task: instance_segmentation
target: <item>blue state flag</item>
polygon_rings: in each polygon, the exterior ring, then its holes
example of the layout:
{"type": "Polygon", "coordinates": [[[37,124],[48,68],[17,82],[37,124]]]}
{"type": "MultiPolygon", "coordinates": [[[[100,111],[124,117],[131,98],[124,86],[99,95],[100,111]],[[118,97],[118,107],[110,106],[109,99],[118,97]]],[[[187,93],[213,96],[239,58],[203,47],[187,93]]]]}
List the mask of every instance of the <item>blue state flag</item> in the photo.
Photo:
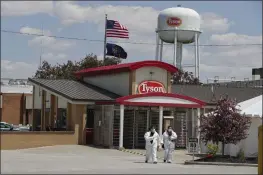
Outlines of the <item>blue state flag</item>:
{"type": "Polygon", "coordinates": [[[106,46],[107,51],[106,55],[113,56],[119,58],[125,59],[127,58],[127,54],[124,49],[120,46],[115,44],[107,43],[106,46]]]}

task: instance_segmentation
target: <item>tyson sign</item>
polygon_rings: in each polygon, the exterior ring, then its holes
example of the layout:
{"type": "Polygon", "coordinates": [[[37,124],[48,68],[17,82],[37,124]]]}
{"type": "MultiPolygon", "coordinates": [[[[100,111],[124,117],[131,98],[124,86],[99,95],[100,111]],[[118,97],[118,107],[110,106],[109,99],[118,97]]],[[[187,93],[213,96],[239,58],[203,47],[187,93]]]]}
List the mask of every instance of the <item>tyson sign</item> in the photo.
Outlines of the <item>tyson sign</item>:
{"type": "Polygon", "coordinates": [[[176,17],[171,17],[167,19],[167,25],[171,26],[176,27],[180,26],[182,24],[182,20],[180,18],[176,17]]]}
{"type": "Polygon", "coordinates": [[[166,92],[165,89],[164,85],[161,83],[157,81],[145,81],[141,82],[138,86],[138,92],[139,94],[154,93],[154,92],[157,93],[164,93],[166,92]]]}

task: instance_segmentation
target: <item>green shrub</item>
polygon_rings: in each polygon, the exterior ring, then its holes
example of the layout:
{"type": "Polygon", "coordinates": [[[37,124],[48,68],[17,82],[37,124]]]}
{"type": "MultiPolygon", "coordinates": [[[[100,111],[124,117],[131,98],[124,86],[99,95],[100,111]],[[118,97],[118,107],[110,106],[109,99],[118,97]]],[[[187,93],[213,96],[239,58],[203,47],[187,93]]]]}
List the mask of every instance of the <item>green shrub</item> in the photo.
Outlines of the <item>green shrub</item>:
{"type": "Polygon", "coordinates": [[[208,150],[208,154],[210,154],[214,156],[215,156],[218,151],[219,148],[218,145],[214,144],[208,144],[207,146],[208,150]]]}
{"type": "Polygon", "coordinates": [[[238,153],[237,152],[237,157],[240,162],[246,162],[245,154],[243,149],[240,149],[238,153]]]}

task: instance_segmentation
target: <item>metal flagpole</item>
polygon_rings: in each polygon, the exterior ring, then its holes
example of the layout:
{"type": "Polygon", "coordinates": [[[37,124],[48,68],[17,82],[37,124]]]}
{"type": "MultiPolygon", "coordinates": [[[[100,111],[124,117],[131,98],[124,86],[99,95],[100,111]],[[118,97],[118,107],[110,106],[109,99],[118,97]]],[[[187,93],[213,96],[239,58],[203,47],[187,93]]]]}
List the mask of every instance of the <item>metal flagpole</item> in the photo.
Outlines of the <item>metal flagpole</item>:
{"type": "Polygon", "coordinates": [[[106,50],[107,38],[106,34],[107,26],[107,14],[105,14],[105,30],[104,43],[104,52],[103,63],[105,61],[106,57],[106,50]]]}

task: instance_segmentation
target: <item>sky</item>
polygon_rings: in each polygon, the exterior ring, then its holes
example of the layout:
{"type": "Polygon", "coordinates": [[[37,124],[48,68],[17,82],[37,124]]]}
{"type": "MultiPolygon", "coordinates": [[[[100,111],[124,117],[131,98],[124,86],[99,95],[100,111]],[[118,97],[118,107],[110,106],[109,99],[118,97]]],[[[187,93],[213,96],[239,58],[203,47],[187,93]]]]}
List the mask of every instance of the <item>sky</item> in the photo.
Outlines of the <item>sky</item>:
{"type": "MultiPolygon", "coordinates": [[[[100,60],[103,56],[103,47],[105,16],[106,13],[109,19],[116,20],[129,29],[130,39],[108,39],[109,42],[114,42],[123,47],[128,54],[128,58],[122,62],[130,62],[155,59],[155,29],[157,25],[157,19],[159,12],[167,8],[175,7],[179,4],[184,7],[193,9],[200,14],[202,20],[201,25],[202,33],[200,37],[200,44],[213,45],[240,45],[238,46],[204,46],[200,47],[200,78],[203,82],[218,75],[222,79],[234,77],[239,80],[252,77],[252,68],[262,67],[262,45],[244,45],[247,44],[262,44],[262,1],[164,1],[98,1],[94,2],[90,1],[18,1],[1,1],[1,30],[15,31],[24,33],[41,34],[43,32],[45,36],[33,36],[1,32],[1,76],[5,78],[27,78],[33,76],[39,64],[40,54],[43,59],[53,64],[67,62],[67,60],[78,61],[86,55],[92,53],[97,55],[100,60]],[[53,38],[49,37],[50,35],[63,36],[75,38],[84,38],[88,40],[85,41],[53,38]],[[130,44],[133,43],[143,43],[151,43],[149,44],[130,44]],[[96,42],[88,41],[89,40],[101,40],[96,42]]],[[[185,71],[194,71],[194,68],[185,66],[194,64],[194,47],[190,45],[183,45],[183,59],[182,64],[185,71]]],[[[169,46],[164,46],[163,61],[172,63],[173,51],[173,47],[169,46]]]]}

